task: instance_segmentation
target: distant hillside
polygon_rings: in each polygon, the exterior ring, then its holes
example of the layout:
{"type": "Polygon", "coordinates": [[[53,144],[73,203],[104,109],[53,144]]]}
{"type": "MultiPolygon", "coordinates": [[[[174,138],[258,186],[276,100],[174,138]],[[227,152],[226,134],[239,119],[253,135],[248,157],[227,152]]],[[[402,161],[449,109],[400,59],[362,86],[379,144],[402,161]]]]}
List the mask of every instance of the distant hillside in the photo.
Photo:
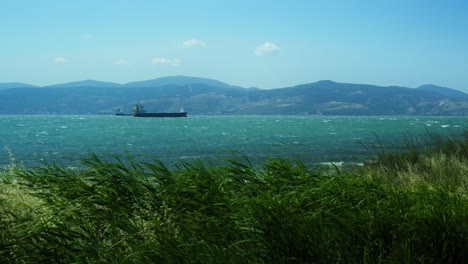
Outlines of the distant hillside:
{"type": "Polygon", "coordinates": [[[287,113],[292,114],[296,113],[309,114],[346,115],[458,115],[464,115],[468,114],[468,100],[460,98],[453,98],[445,96],[435,92],[395,86],[385,87],[370,85],[339,83],[328,81],[320,81],[315,83],[300,85],[293,87],[270,90],[258,94],[266,98],[271,102],[257,106],[256,111],[274,112],[280,114],[287,113]],[[276,105],[271,103],[276,101],[276,105]]]}
{"type": "Polygon", "coordinates": [[[171,76],[167,77],[163,77],[155,79],[143,81],[136,82],[132,82],[124,84],[125,87],[155,87],[171,85],[182,86],[192,84],[202,84],[210,86],[227,88],[225,87],[231,87],[231,86],[223,82],[211,79],[195,77],[183,76],[171,76]]]}
{"type": "Polygon", "coordinates": [[[228,115],[232,114],[289,115],[468,115],[468,99],[464,93],[449,88],[424,86],[416,89],[396,86],[384,87],[372,85],[341,83],[330,81],[324,81],[271,90],[249,89],[232,86],[216,80],[183,76],[174,76],[139,82],[129,83],[124,85],[90,80],[43,87],[24,87],[20,89],[0,89],[0,114],[113,114],[118,109],[128,113],[136,102],[144,104],[147,110],[160,112],[177,111],[182,107],[192,115],[228,115]]]}
{"type": "Polygon", "coordinates": [[[465,93],[457,90],[445,87],[442,87],[430,84],[426,84],[428,85],[423,85],[417,88],[422,90],[435,92],[445,96],[454,97],[468,98],[468,94],[465,93]]]}
{"type": "Polygon", "coordinates": [[[5,89],[19,88],[30,87],[38,87],[30,84],[22,83],[12,82],[14,83],[0,83],[0,90],[5,89]]]}
{"type": "Polygon", "coordinates": [[[61,88],[80,87],[110,87],[108,88],[116,87],[120,87],[123,85],[117,83],[107,82],[92,80],[88,80],[78,81],[52,85],[46,86],[47,87],[61,88]]]}

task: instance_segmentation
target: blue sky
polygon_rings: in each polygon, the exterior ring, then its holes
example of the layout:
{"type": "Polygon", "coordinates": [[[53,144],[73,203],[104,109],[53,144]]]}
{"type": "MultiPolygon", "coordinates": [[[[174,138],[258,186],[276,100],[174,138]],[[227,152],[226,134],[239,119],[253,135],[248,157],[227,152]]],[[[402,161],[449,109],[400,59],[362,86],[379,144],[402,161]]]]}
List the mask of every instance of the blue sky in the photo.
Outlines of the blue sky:
{"type": "Polygon", "coordinates": [[[23,82],[39,85],[44,85],[88,79],[92,79],[122,83],[175,75],[185,75],[217,79],[232,84],[246,87],[275,88],[327,79],[342,82],[415,87],[428,83],[455,88],[468,93],[468,1],[362,0],[333,1],[295,0],[286,1],[274,0],[199,0],[195,1],[95,0],[66,1],[62,0],[1,0],[0,16],[0,82],[23,82]]]}

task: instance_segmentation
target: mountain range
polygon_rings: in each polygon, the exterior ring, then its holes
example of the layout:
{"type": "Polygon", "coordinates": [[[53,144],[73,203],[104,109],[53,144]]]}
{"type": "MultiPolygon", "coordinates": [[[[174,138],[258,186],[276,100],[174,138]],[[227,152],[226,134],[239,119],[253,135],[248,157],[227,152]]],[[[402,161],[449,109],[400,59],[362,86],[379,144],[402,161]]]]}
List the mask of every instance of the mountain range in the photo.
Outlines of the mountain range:
{"type": "Polygon", "coordinates": [[[414,88],[391,86],[387,87],[363,84],[338,83],[331,81],[321,81],[289,87],[266,90],[233,86],[217,80],[184,76],[173,76],[123,84],[91,80],[79,81],[40,87],[22,83],[0,83],[0,114],[113,114],[119,109],[129,113],[133,105],[138,102],[145,105],[146,110],[153,112],[165,112],[178,111],[182,107],[192,115],[232,115],[247,114],[270,115],[431,115],[468,115],[468,95],[458,90],[429,84],[414,88]]]}

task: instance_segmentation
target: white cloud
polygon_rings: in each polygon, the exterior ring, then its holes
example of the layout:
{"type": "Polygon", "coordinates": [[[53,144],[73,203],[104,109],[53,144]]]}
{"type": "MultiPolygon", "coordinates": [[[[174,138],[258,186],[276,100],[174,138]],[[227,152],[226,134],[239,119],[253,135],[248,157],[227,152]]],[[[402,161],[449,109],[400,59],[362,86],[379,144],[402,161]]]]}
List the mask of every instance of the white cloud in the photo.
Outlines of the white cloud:
{"type": "Polygon", "coordinates": [[[81,34],[80,37],[82,39],[91,39],[93,36],[94,35],[88,34],[81,34]]]}
{"type": "Polygon", "coordinates": [[[123,60],[122,59],[117,61],[116,60],[115,64],[122,65],[126,65],[131,64],[129,61],[123,60]]]}
{"type": "Polygon", "coordinates": [[[157,57],[152,59],[152,63],[158,65],[167,65],[176,67],[180,65],[181,65],[182,61],[179,59],[178,58],[174,59],[170,60],[172,59],[162,58],[157,57]]]}
{"type": "Polygon", "coordinates": [[[266,42],[256,47],[255,52],[256,55],[259,56],[274,54],[276,54],[281,49],[275,44],[270,42],[266,42]]]}
{"type": "Polygon", "coordinates": [[[207,45],[203,42],[201,40],[195,39],[192,39],[184,41],[180,47],[183,48],[189,48],[197,46],[206,47],[207,45]]]}
{"type": "Polygon", "coordinates": [[[53,62],[59,64],[68,62],[68,60],[62,57],[57,57],[53,59],[53,62]]]}

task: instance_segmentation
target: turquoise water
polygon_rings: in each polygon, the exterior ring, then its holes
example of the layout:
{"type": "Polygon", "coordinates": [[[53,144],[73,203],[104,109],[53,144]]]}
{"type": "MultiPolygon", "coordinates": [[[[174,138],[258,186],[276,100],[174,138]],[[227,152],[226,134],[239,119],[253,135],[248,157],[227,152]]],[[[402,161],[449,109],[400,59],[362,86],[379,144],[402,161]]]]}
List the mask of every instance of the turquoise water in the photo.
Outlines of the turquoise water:
{"type": "Polygon", "coordinates": [[[426,135],[427,131],[441,133],[458,133],[468,129],[468,117],[340,117],[318,116],[190,116],[186,118],[142,118],[106,116],[0,116],[0,165],[10,164],[14,161],[23,163],[26,167],[40,165],[43,161],[56,163],[62,166],[76,166],[92,152],[102,156],[131,154],[138,159],[155,158],[169,164],[176,161],[198,159],[209,160],[216,163],[237,153],[248,156],[254,161],[261,161],[269,157],[288,157],[300,159],[307,163],[330,162],[362,162],[376,152],[365,148],[381,143],[376,140],[376,134],[382,142],[398,143],[405,132],[416,138],[426,135]]]}

